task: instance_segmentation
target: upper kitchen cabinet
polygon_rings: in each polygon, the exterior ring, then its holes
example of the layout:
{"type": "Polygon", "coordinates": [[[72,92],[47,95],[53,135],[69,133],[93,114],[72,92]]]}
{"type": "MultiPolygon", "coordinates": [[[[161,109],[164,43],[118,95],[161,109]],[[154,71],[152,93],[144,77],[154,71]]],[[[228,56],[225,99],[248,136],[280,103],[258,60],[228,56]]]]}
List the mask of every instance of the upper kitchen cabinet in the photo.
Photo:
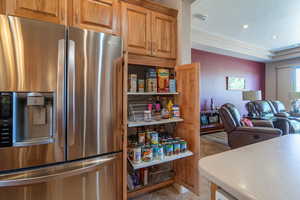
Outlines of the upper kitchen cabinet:
{"type": "Polygon", "coordinates": [[[168,59],[176,59],[177,37],[177,12],[176,10],[164,7],[161,5],[150,1],[128,0],[123,0],[122,5],[122,35],[124,39],[125,49],[126,47],[129,54],[140,55],[168,59]]]}
{"type": "Polygon", "coordinates": [[[151,11],[142,7],[124,3],[122,3],[122,35],[124,39],[125,47],[131,53],[145,55],[151,55],[152,51],[151,34],[151,11]]]}
{"type": "Polygon", "coordinates": [[[165,58],[176,58],[176,53],[177,29],[176,19],[173,17],[163,14],[155,12],[152,12],[152,54],[155,56],[165,58]]]}
{"type": "Polygon", "coordinates": [[[7,0],[3,0],[3,5],[5,5],[6,10],[5,8],[7,14],[16,16],[23,17],[45,21],[60,24],[66,24],[66,7],[67,1],[65,0],[7,0]]]}
{"type": "Polygon", "coordinates": [[[120,4],[119,0],[73,0],[72,8],[69,14],[71,15],[70,20],[71,18],[71,25],[76,27],[90,29],[95,31],[118,35],[120,34],[119,22],[120,14],[120,4]]]}

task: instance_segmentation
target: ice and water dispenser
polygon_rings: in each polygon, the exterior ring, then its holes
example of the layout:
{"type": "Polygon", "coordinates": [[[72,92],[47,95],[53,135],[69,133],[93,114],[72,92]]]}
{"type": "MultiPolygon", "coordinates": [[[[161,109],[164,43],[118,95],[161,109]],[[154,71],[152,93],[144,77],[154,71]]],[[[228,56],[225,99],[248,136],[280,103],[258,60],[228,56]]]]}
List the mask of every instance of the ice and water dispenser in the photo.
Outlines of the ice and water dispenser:
{"type": "Polygon", "coordinates": [[[5,92],[6,93],[0,93],[0,147],[19,146],[28,146],[33,145],[53,142],[54,128],[55,124],[54,115],[54,92],[40,93],[35,93],[13,92],[9,93],[5,92]]]}

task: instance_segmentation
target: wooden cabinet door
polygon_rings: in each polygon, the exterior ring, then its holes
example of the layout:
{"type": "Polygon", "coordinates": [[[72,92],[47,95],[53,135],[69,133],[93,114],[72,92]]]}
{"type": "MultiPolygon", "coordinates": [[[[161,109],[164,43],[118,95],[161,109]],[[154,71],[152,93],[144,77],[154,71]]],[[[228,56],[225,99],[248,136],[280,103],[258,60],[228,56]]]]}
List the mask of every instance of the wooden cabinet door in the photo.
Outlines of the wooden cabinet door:
{"type": "Polygon", "coordinates": [[[29,18],[44,21],[61,24],[65,24],[66,22],[66,0],[6,0],[7,13],[11,15],[15,15],[16,16],[29,18]]]}
{"type": "Polygon", "coordinates": [[[200,64],[196,63],[195,64],[191,64],[179,66],[175,67],[176,76],[177,84],[179,95],[176,100],[180,107],[180,111],[183,118],[184,122],[178,124],[176,130],[176,137],[180,137],[188,142],[188,149],[192,151],[195,154],[193,156],[183,159],[175,161],[175,168],[176,174],[175,181],[179,184],[184,186],[195,193],[195,194],[199,194],[199,177],[198,162],[200,158],[200,91],[200,64]]]}
{"type": "Polygon", "coordinates": [[[155,57],[170,58],[176,58],[176,53],[177,43],[176,45],[177,37],[177,20],[173,17],[163,14],[155,12],[152,12],[152,40],[153,44],[152,51],[152,55],[157,56],[155,57]]]}
{"type": "Polygon", "coordinates": [[[124,39],[125,48],[127,48],[127,51],[130,53],[142,55],[151,55],[151,47],[152,49],[151,42],[151,11],[145,8],[125,3],[122,3],[122,35],[124,39]]]}
{"type": "Polygon", "coordinates": [[[90,29],[100,32],[104,32],[118,35],[120,31],[119,24],[119,5],[120,5],[118,0],[73,0],[73,12],[71,12],[72,17],[73,21],[72,25],[76,27],[90,29]]]}

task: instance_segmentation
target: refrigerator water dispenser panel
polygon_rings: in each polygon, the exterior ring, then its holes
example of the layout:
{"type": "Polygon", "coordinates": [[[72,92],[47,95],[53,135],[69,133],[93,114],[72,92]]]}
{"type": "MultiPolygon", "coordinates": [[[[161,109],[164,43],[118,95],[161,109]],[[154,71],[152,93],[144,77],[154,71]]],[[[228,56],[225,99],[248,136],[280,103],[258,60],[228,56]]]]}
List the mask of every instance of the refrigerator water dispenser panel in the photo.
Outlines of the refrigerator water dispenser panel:
{"type": "Polygon", "coordinates": [[[54,108],[54,93],[13,93],[13,146],[27,146],[39,144],[44,144],[53,142],[54,134],[54,116],[53,112],[54,108]]]}
{"type": "Polygon", "coordinates": [[[12,94],[10,93],[0,93],[0,147],[7,147],[12,146],[12,94]]]}

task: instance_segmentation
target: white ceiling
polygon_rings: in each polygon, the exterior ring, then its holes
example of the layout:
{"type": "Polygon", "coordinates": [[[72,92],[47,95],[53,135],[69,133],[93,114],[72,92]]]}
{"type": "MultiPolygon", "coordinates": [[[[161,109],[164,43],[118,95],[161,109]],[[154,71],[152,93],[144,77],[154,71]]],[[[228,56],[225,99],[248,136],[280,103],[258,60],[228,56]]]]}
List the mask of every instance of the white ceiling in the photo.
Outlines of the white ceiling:
{"type": "Polygon", "coordinates": [[[192,16],[199,14],[206,15],[207,17],[206,21],[202,21],[198,18],[192,17],[192,29],[195,30],[205,32],[215,36],[243,42],[256,47],[270,51],[285,48],[300,43],[300,0],[197,0],[192,5],[192,16]],[[246,24],[250,26],[246,30],[242,27],[246,24]],[[275,34],[278,39],[272,39],[275,34]]]}

